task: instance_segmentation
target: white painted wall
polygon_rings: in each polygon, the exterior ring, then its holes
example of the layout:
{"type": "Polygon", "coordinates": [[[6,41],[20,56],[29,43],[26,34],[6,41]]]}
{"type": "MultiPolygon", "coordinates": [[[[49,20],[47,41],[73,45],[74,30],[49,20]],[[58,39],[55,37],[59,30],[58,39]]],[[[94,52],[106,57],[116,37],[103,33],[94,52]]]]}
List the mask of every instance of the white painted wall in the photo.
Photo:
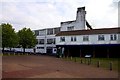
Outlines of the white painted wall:
{"type": "Polygon", "coordinates": [[[120,43],[120,34],[118,34],[118,43],[120,43]]]}
{"type": "Polygon", "coordinates": [[[43,36],[41,35],[45,36],[46,34],[46,29],[42,30],[40,30],[39,33],[40,36],[43,36]]]}
{"type": "MultiPolygon", "coordinates": [[[[13,50],[23,52],[23,48],[11,48],[11,50],[13,50]]],[[[33,49],[34,48],[25,48],[25,52],[34,52],[33,49]]],[[[5,50],[10,50],[10,48],[5,48],[5,50]]]]}
{"type": "Polygon", "coordinates": [[[85,20],[86,16],[86,11],[84,10],[78,10],[76,16],[76,20],[75,20],[72,22],[71,23],[63,22],[63,24],[61,24],[61,31],[67,31],[67,27],[74,26],[74,30],[83,30],[87,28],[85,28],[86,18],[85,20]]]}
{"type": "MultiPolygon", "coordinates": [[[[38,39],[44,39],[45,40],[45,44],[37,44],[36,47],[36,52],[44,53],[48,52],[46,51],[47,47],[56,47],[56,45],[54,44],[47,44],[47,39],[55,38],[55,34],[52,35],[48,35],[40,36],[35,37],[38,39]],[[37,47],[44,47],[44,49],[37,49],[37,47]]],[[[46,32],[46,34],[47,34],[47,33],[46,32]]]]}
{"type": "Polygon", "coordinates": [[[75,25],[76,27],[76,22],[74,22],[76,21],[72,22],[69,24],[70,23],[65,23],[61,24],[61,31],[68,31],[67,28],[67,27],[74,26],[74,28],[76,28],[75,25]]]}
{"type": "MultiPolygon", "coordinates": [[[[120,44],[120,34],[117,34],[117,40],[113,41],[110,40],[110,35],[112,34],[101,34],[105,36],[105,40],[103,41],[98,41],[98,35],[100,34],[96,34],[94,35],[88,35],[89,37],[89,41],[83,41],[83,36],[86,36],[84,35],[76,35],[76,40],[75,42],[71,42],[71,37],[74,37],[75,35],[71,36],[73,35],[69,36],[57,36],[55,37],[55,35],[50,35],[52,36],[47,35],[47,38],[46,38],[43,36],[39,37],[41,36],[37,36],[37,39],[43,38],[42,39],[44,38],[45,39],[51,38],[56,38],[56,44],[44,44],[40,45],[42,44],[37,44],[36,47],[36,52],[42,53],[46,53],[46,48],[49,47],[56,47],[56,45],[81,45],[96,44],[120,44]],[[65,37],[65,42],[60,42],[60,37],[65,37]],[[44,47],[44,49],[37,49],[37,47],[44,47]]],[[[26,49],[26,52],[33,52],[33,48],[32,48],[27,49],[26,47],[25,51],[26,49]]],[[[14,49],[17,51],[23,51],[23,48],[11,48],[14,49]]],[[[9,48],[5,48],[5,50],[11,50],[9,48]]]]}
{"type": "Polygon", "coordinates": [[[36,52],[41,53],[46,53],[46,49],[44,45],[37,44],[35,47],[36,48],[36,52]],[[44,49],[37,49],[37,47],[44,47],[44,49]]]}
{"type": "MultiPolygon", "coordinates": [[[[60,39],[60,37],[64,37],[62,36],[57,36],[56,39],[56,45],[79,45],[92,44],[120,44],[120,42],[118,42],[118,38],[119,38],[117,33],[117,40],[113,41],[110,40],[110,34],[102,34],[105,36],[105,40],[103,41],[98,41],[98,35],[100,34],[95,34],[97,35],[88,35],[89,37],[89,41],[83,41],[83,36],[86,36],[84,35],[77,35],[76,38],[77,40],[74,42],[71,41],[71,36],[73,35],[69,36],[65,36],[65,42],[61,42],[60,39]]],[[[74,34],[73,36],[75,36],[74,34]]],[[[120,34],[119,33],[119,35],[120,35],[120,34]]]]}
{"type": "Polygon", "coordinates": [[[80,10],[77,11],[76,22],[76,26],[75,27],[80,30],[84,30],[85,28],[86,16],[86,11],[82,9],[79,11],[80,10]]]}

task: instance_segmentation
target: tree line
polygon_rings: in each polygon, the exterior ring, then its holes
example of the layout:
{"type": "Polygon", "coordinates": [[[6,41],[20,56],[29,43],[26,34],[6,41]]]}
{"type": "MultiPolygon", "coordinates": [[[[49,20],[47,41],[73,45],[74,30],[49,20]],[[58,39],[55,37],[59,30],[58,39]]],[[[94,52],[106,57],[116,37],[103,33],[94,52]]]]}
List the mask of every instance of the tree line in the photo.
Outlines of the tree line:
{"type": "Polygon", "coordinates": [[[4,53],[4,48],[10,48],[11,51],[11,48],[20,47],[24,48],[23,49],[23,52],[25,52],[25,48],[34,48],[37,42],[36,37],[33,31],[29,28],[24,28],[20,30],[17,32],[14,30],[12,25],[8,23],[2,23],[0,26],[0,35],[2,35],[2,37],[0,39],[0,43],[2,43],[2,50],[4,53]]]}

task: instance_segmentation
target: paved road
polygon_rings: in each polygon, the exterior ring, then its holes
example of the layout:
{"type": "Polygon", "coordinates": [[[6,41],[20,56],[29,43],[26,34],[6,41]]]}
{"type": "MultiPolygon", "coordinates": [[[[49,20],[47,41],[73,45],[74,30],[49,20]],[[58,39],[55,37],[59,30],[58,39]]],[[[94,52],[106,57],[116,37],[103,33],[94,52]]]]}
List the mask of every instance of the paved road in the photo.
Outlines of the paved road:
{"type": "Polygon", "coordinates": [[[73,62],[69,61],[65,61],[62,59],[57,58],[48,56],[44,56],[40,55],[41,56],[36,56],[30,55],[32,56],[4,56],[3,59],[3,63],[2,67],[3,67],[2,71],[3,73],[2,77],[5,78],[116,78],[118,77],[118,73],[114,71],[104,70],[106,69],[98,68],[94,67],[83,64],[73,62]]]}

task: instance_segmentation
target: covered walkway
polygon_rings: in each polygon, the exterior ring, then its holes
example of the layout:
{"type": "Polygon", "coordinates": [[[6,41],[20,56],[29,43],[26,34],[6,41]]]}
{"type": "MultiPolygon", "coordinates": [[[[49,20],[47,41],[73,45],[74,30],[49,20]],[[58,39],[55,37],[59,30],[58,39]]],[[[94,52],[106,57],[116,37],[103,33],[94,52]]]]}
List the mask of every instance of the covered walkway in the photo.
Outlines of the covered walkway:
{"type": "Polygon", "coordinates": [[[86,55],[91,55],[93,57],[103,57],[114,58],[118,58],[119,55],[120,57],[119,50],[120,44],[107,44],[109,45],[105,44],[100,44],[102,45],[57,45],[57,50],[59,47],[64,48],[64,55],[67,56],[80,57],[84,57],[86,55]]]}

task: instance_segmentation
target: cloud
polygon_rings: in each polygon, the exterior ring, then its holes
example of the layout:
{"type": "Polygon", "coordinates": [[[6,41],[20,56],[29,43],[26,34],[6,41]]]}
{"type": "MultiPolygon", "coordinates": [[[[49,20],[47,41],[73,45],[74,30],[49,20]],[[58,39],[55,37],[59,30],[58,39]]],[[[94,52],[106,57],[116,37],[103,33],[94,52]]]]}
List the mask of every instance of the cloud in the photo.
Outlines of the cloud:
{"type": "Polygon", "coordinates": [[[102,28],[107,27],[105,28],[113,27],[117,27],[118,26],[118,22],[116,21],[118,21],[117,16],[118,18],[118,10],[113,9],[113,7],[109,6],[113,3],[112,0],[90,0],[86,5],[87,14],[85,15],[88,17],[86,17],[90,23],[93,27],[94,28],[102,28]]]}
{"type": "Polygon", "coordinates": [[[0,3],[0,7],[1,5],[2,7],[0,11],[2,14],[2,16],[0,13],[0,18],[1,16],[2,18],[0,21],[0,23],[7,22],[12,24],[17,31],[23,28],[24,27],[30,27],[32,30],[39,29],[54,27],[58,27],[60,26],[60,22],[72,20],[75,20],[76,16],[76,12],[78,7],[86,6],[86,12],[87,10],[86,18],[94,28],[111,27],[116,27],[117,25],[117,20],[118,14],[116,4],[114,0],[4,0],[4,1],[0,3]]]}
{"type": "Polygon", "coordinates": [[[26,27],[24,26],[31,27],[33,29],[35,29],[48,27],[52,26],[51,27],[55,26],[55,27],[59,25],[59,22],[58,23],[57,21],[59,21],[61,20],[62,16],[59,15],[57,11],[58,10],[55,10],[54,6],[48,3],[43,4],[33,3],[14,3],[11,2],[7,3],[3,3],[4,6],[3,6],[2,10],[4,10],[2,14],[3,18],[2,17],[2,22],[8,22],[14,25],[15,24],[20,25],[15,27],[17,28],[18,27],[26,27]],[[56,25],[55,23],[56,20],[57,23],[56,25]]]}

